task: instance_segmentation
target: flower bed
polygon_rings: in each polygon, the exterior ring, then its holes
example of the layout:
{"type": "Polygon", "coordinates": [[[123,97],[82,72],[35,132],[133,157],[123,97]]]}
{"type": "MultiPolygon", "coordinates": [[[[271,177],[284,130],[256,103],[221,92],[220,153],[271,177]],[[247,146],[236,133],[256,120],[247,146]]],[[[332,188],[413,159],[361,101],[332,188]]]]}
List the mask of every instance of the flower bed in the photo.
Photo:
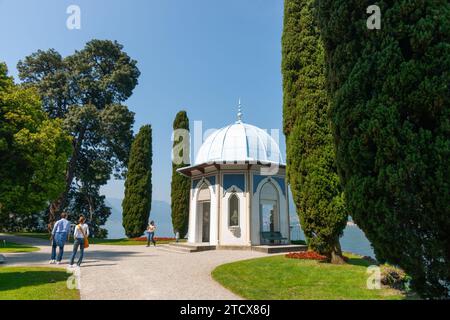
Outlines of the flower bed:
{"type": "MultiPolygon", "coordinates": [[[[167,237],[154,237],[154,240],[157,241],[173,241],[177,240],[175,238],[167,237]]],[[[146,236],[142,236],[142,237],[133,238],[130,240],[139,241],[147,241],[148,238],[146,236]]]]}
{"type": "Polygon", "coordinates": [[[323,261],[327,260],[327,257],[319,254],[319,253],[312,251],[304,251],[302,252],[292,252],[285,255],[286,258],[297,259],[301,259],[314,260],[323,261]]]}

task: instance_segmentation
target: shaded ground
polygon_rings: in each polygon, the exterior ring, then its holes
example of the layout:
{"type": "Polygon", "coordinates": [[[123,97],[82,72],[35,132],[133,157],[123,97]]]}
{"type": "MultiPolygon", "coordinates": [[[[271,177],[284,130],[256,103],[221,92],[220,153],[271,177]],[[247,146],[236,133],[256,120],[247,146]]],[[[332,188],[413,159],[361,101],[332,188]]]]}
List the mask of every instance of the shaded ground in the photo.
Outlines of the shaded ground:
{"type": "MultiPolygon", "coordinates": [[[[157,249],[159,247],[99,245],[93,244],[86,250],[84,262],[81,270],[80,289],[81,299],[216,299],[239,299],[239,297],[226,289],[211,278],[211,271],[219,265],[239,260],[266,256],[265,254],[249,251],[230,251],[226,250],[208,251],[192,254],[176,253],[157,249]]],[[[48,264],[51,249],[49,240],[37,238],[28,238],[9,235],[0,235],[0,238],[5,238],[10,242],[29,244],[37,246],[42,250],[37,252],[5,254],[7,261],[6,266],[21,266],[25,265],[38,266],[53,266],[48,264]]],[[[72,250],[72,245],[66,245],[63,263],[60,267],[66,267],[72,250]]]]}
{"type": "Polygon", "coordinates": [[[38,267],[0,267],[0,300],[79,300],[79,291],[68,289],[66,283],[69,276],[65,269],[38,267]]]}

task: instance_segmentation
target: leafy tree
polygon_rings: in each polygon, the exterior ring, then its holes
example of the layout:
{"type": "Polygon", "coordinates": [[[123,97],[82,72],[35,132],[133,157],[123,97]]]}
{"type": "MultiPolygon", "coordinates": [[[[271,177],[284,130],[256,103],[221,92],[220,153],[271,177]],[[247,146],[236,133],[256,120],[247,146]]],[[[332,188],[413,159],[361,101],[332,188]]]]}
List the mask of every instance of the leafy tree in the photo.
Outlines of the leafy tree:
{"type": "Polygon", "coordinates": [[[151,168],[152,162],[152,129],[150,125],[145,125],[141,127],[132,144],[128,166],[128,171],[125,184],[125,196],[122,203],[123,213],[123,225],[126,235],[131,238],[141,236],[147,227],[151,208],[152,192],[152,184],[151,180],[152,176],[151,168]]]}
{"type": "Polygon", "coordinates": [[[174,232],[179,232],[180,237],[184,238],[187,234],[189,214],[190,183],[190,179],[177,172],[177,169],[188,165],[190,164],[184,162],[189,159],[189,120],[185,111],[179,111],[176,116],[173,123],[173,128],[174,132],[173,137],[173,149],[172,170],[171,193],[171,207],[172,223],[174,232]]]}
{"type": "Polygon", "coordinates": [[[69,216],[69,219],[75,223],[81,214],[85,216],[92,236],[98,238],[106,238],[108,234],[107,229],[100,227],[104,225],[111,214],[111,208],[105,204],[105,196],[99,194],[99,187],[91,188],[91,186],[85,186],[77,183],[77,188],[72,188],[70,196],[71,201],[69,205],[69,212],[77,214],[69,216]]]}
{"type": "MultiPolygon", "coordinates": [[[[5,64],[0,64],[0,200],[0,216],[17,217],[42,211],[48,203],[56,198],[64,188],[64,175],[67,162],[71,152],[71,138],[64,130],[60,120],[50,120],[42,109],[40,100],[35,90],[28,88],[22,88],[14,84],[13,79],[7,76],[7,69],[5,64]]],[[[1,219],[4,228],[8,220],[1,219]]],[[[25,216],[20,220],[28,220],[25,216]]]]}
{"type": "Polygon", "coordinates": [[[39,232],[39,233],[47,231],[47,226],[46,222],[47,214],[46,210],[38,212],[34,212],[25,214],[21,213],[12,213],[1,215],[0,216],[2,220],[0,224],[0,232],[39,232]]]}
{"type": "Polygon", "coordinates": [[[327,66],[327,80],[332,102],[331,113],[339,173],[345,188],[347,204],[354,220],[363,230],[373,245],[378,259],[400,266],[411,276],[413,289],[425,297],[449,297],[450,283],[450,163],[450,89],[450,2],[443,0],[402,1],[378,1],[382,15],[381,30],[369,30],[366,26],[366,8],[373,3],[359,0],[321,0],[319,10],[321,30],[325,45],[327,66]]]}
{"type": "Polygon", "coordinates": [[[283,60],[282,64],[284,91],[284,132],[286,136],[287,150],[288,177],[302,228],[307,239],[309,248],[327,255],[332,263],[343,263],[342,254],[339,241],[347,222],[347,216],[335,164],[335,159],[331,129],[327,115],[328,103],[325,85],[324,54],[315,14],[314,0],[285,0],[284,30],[282,42],[283,46],[283,60]]]}
{"type": "Polygon", "coordinates": [[[41,97],[45,111],[53,118],[63,119],[65,126],[73,138],[73,151],[66,172],[66,188],[50,206],[49,222],[52,223],[59,212],[68,206],[74,179],[83,180],[81,176],[88,165],[100,178],[96,179],[97,186],[105,183],[112,173],[117,178],[122,177],[125,171],[132,135],[132,127],[134,120],[134,114],[120,104],[128,98],[137,84],[137,80],[140,74],[135,62],[122,50],[123,46],[116,42],[105,40],[91,40],[82,50],[64,58],[59,53],[52,49],[45,51],[39,50],[18,63],[19,75],[25,86],[31,86],[37,89],[41,97]]]}
{"type": "Polygon", "coordinates": [[[69,211],[78,215],[82,213],[86,215],[88,224],[97,238],[106,233],[101,227],[106,221],[110,214],[110,210],[105,209],[104,201],[100,195],[100,186],[106,184],[110,177],[112,167],[115,161],[114,157],[119,154],[123,159],[127,157],[127,151],[130,147],[132,139],[131,127],[133,122],[133,113],[123,106],[119,105],[108,105],[101,111],[91,105],[74,108],[70,106],[67,116],[64,120],[64,124],[68,131],[74,133],[80,125],[84,125],[92,134],[86,135],[74,169],[74,179],[68,194],[69,202],[69,211]],[[96,233],[101,230],[101,234],[96,233]]]}

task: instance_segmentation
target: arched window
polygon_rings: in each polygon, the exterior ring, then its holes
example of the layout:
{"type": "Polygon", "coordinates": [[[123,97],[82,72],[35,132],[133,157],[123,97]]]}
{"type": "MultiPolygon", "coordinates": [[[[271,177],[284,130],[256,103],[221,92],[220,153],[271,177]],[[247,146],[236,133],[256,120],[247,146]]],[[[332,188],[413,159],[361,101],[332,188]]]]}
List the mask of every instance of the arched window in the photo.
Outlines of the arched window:
{"type": "Polygon", "coordinates": [[[278,193],[275,187],[271,182],[265,183],[260,192],[260,204],[261,232],[276,232],[280,231],[280,225],[278,207],[279,207],[278,200],[278,193]]]}
{"type": "Polygon", "coordinates": [[[239,199],[237,195],[233,193],[230,197],[229,200],[229,226],[232,227],[239,226],[239,199]]]}

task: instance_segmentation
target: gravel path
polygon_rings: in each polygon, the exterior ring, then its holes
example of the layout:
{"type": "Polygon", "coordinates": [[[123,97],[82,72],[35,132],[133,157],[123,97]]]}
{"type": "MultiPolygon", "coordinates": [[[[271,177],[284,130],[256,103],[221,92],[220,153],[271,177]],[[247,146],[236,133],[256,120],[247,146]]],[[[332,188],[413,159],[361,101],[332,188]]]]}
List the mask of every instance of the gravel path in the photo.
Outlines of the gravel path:
{"type": "MultiPolygon", "coordinates": [[[[170,252],[153,247],[135,246],[91,245],[86,251],[81,271],[80,288],[81,298],[89,300],[116,299],[136,299],[140,300],[171,299],[186,299],[190,300],[203,299],[241,299],[214,281],[211,276],[211,271],[217,266],[229,262],[265,256],[265,254],[252,251],[220,250],[208,251],[190,254],[170,252]]],[[[28,244],[37,246],[42,250],[35,252],[26,253],[4,254],[7,262],[4,266],[21,265],[32,265],[49,266],[48,262],[51,249],[49,241],[0,234],[0,238],[11,242],[28,244]]],[[[56,267],[66,267],[73,247],[69,243],[65,248],[63,263],[56,267]]]]}

